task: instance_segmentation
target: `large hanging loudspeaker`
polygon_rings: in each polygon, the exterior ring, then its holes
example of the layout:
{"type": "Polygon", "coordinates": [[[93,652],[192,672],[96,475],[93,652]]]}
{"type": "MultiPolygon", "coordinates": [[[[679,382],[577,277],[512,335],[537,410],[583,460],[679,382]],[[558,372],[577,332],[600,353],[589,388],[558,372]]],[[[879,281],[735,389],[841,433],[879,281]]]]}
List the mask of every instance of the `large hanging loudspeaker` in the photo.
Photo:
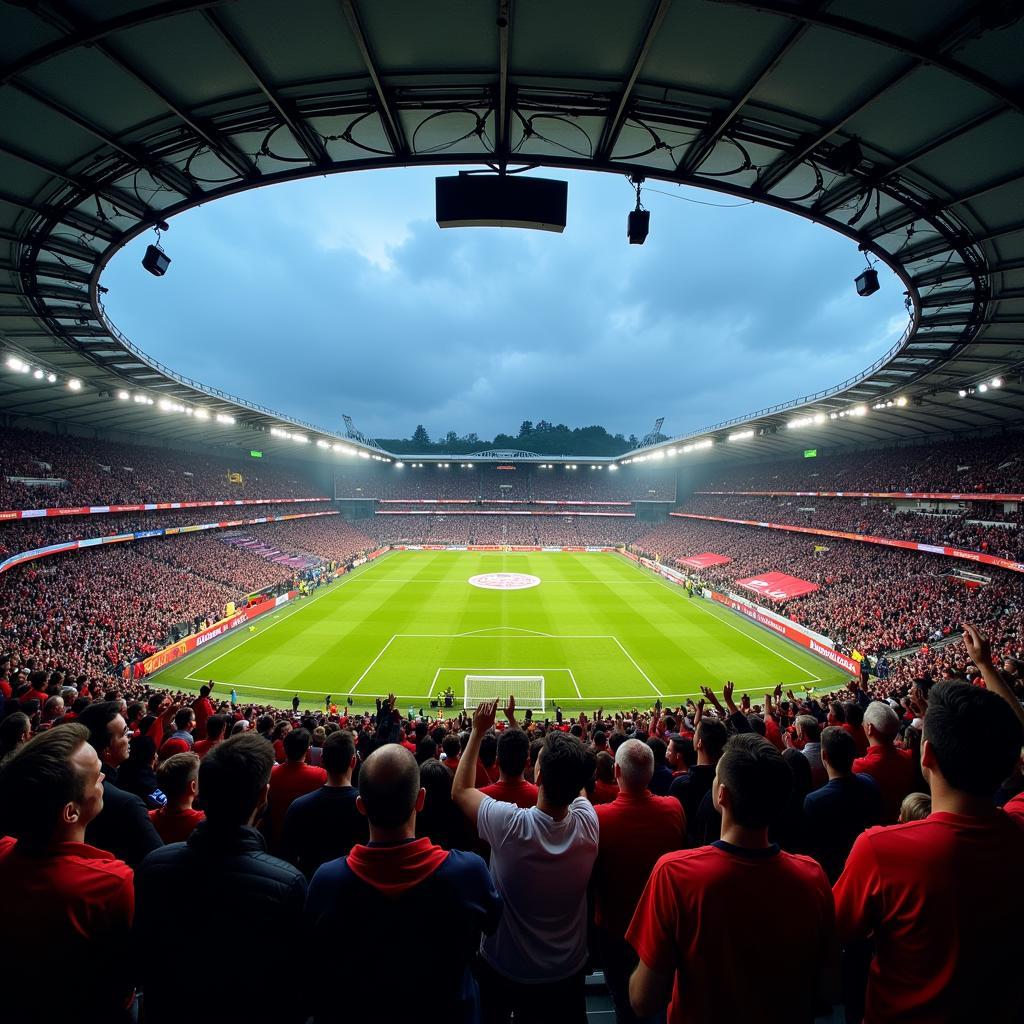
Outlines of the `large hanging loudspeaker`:
{"type": "Polygon", "coordinates": [[[519,175],[461,174],[456,176],[438,177],[435,182],[436,219],[440,228],[475,226],[514,227],[562,233],[566,224],[567,198],[567,182],[519,175]]]}

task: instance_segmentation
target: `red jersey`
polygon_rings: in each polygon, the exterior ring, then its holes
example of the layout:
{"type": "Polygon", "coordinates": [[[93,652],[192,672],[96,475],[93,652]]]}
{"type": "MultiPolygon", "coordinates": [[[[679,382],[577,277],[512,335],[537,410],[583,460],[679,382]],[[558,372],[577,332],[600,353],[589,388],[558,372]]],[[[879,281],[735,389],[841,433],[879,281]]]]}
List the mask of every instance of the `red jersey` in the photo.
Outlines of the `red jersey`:
{"type": "Polygon", "coordinates": [[[834,890],[838,933],[843,943],[873,936],[875,948],[866,994],[865,1019],[872,1021],[933,1022],[1017,1020],[1024,1006],[1024,991],[1014,980],[1020,953],[1012,938],[1024,916],[1024,889],[1008,883],[1002,867],[1024,863],[1024,828],[1008,814],[998,811],[987,817],[971,817],[936,811],[924,820],[866,831],[857,838],[834,890]]]}
{"type": "Polygon", "coordinates": [[[500,801],[512,803],[521,808],[529,808],[537,805],[538,787],[521,779],[511,782],[499,781],[480,789],[483,794],[500,801]]]}
{"type": "Polygon", "coordinates": [[[809,857],[786,853],[773,846],[763,850],[745,850],[720,841],[709,846],[668,854],[658,860],[625,937],[650,969],[675,976],[668,1012],[668,1023],[705,1022],[769,1021],[784,1024],[813,1020],[815,981],[833,957],[835,930],[832,896],[824,870],[809,857]],[[802,982],[788,989],[785,999],[759,985],[739,983],[736,965],[757,964],[758,976],[769,979],[789,976],[795,963],[799,965],[802,982]],[[770,932],[743,925],[764,916],[775,894],[785,893],[787,905],[801,911],[772,914],[770,932]]]}
{"type": "Polygon", "coordinates": [[[879,787],[881,799],[881,824],[895,824],[898,820],[901,803],[906,796],[915,790],[918,784],[918,778],[911,751],[900,749],[888,744],[879,744],[869,748],[866,755],[853,761],[853,772],[867,774],[874,778],[879,787]]]}
{"type": "Polygon", "coordinates": [[[82,843],[54,843],[41,857],[22,852],[21,844],[6,845],[0,852],[0,889],[4,894],[4,908],[0,926],[5,952],[5,972],[18,983],[7,986],[4,1008],[5,1020],[32,1019],[44,992],[47,1018],[73,1020],[113,1019],[127,1005],[133,991],[131,969],[122,966],[130,962],[130,932],[134,911],[133,871],[110,853],[82,843]],[[54,985],[53,964],[40,954],[40,950],[58,950],[74,967],[75,985],[54,985]],[[30,1004],[19,1009],[18,1000],[22,995],[30,1004]]]}
{"type": "Polygon", "coordinates": [[[197,825],[206,818],[204,812],[190,808],[179,812],[167,807],[163,807],[149,811],[149,816],[157,832],[166,844],[185,841],[197,825]]]}
{"type": "Polygon", "coordinates": [[[206,735],[206,724],[209,718],[213,716],[214,712],[212,703],[208,697],[199,697],[194,701],[192,706],[195,714],[196,722],[193,734],[196,739],[205,739],[206,735]]]}
{"type": "Polygon", "coordinates": [[[599,823],[599,847],[593,875],[595,894],[595,923],[619,939],[624,937],[642,893],[659,858],[663,855],[680,849],[684,844],[686,833],[685,816],[680,802],[673,797],[655,796],[645,789],[639,794],[619,792],[615,801],[595,807],[599,823]]]}
{"type": "Polygon", "coordinates": [[[1005,804],[1003,808],[1004,812],[1017,819],[1022,824],[1024,824],[1024,791],[1014,797],[1005,804]]]}
{"type": "Polygon", "coordinates": [[[211,749],[223,740],[219,740],[202,739],[195,742],[193,746],[193,752],[202,759],[211,749]]]}
{"type": "Polygon", "coordinates": [[[303,763],[286,762],[273,768],[270,781],[268,814],[270,830],[269,834],[272,847],[280,837],[285,815],[292,802],[299,797],[319,788],[327,781],[327,773],[323,768],[310,766],[303,763]]]}
{"type": "Polygon", "coordinates": [[[600,780],[595,780],[593,794],[591,801],[595,806],[610,803],[617,799],[619,792],[617,784],[613,783],[607,783],[600,780]]]}

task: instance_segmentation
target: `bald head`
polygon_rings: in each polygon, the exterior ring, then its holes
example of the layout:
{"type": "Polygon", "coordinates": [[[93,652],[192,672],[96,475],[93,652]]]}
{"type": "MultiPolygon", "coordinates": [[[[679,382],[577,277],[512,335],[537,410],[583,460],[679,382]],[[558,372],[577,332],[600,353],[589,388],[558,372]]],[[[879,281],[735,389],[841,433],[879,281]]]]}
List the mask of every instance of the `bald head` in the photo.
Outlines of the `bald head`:
{"type": "Polygon", "coordinates": [[[413,754],[403,746],[391,743],[379,748],[362,765],[359,774],[359,793],[365,813],[371,825],[381,828],[397,828],[407,823],[414,814],[420,791],[419,767],[413,754]]]}
{"type": "Polygon", "coordinates": [[[637,792],[646,788],[650,782],[654,771],[654,754],[649,745],[638,739],[631,739],[621,743],[616,752],[615,759],[621,788],[627,792],[637,792]]]}

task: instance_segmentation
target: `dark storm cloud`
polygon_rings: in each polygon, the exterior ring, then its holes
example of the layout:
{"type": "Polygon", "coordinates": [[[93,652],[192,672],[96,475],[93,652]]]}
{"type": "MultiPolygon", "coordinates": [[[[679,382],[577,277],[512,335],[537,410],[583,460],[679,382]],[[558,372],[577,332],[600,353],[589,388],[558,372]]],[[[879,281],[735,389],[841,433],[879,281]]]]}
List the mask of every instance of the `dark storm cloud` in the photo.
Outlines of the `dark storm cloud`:
{"type": "MultiPolygon", "coordinates": [[[[626,245],[623,222],[633,200],[629,186],[618,178],[570,175],[569,223],[564,234],[472,229],[442,231],[432,222],[433,172],[409,171],[345,176],[275,187],[225,200],[179,217],[163,241],[174,261],[166,278],[153,280],[137,265],[146,237],[117,257],[104,277],[112,319],[142,348],[180,372],[301,419],[336,428],[344,411],[376,436],[408,435],[422,421],[432,434],[513,431],[523,419],[603,424],[613,431],[642,433],[659,414],[674,435],[834,384],[868,364],[894,341],[905,322],[897,280],[883,274],[884,291],[868,302],[855,296],[851,280],[863,264],[852,243],[794,217],[758,206],[713,208],[650,191],[644,198],[652,213],[652,234],[644,247],[626,245]]],[[[735,201],[690,189],[679,194],[728,207],[735,201]]]]}

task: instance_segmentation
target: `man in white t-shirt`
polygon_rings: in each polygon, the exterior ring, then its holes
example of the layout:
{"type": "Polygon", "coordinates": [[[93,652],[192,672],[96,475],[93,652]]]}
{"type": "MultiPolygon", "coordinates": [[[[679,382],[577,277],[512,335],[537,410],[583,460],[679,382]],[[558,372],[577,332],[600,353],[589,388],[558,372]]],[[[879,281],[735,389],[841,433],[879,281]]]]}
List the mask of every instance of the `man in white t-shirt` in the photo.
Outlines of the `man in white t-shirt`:
{"type": "Polygon", "coordinates": [[[474,715],[472,733],[453,780],[452,797],[491,848],[490,871],[506,908],[496,931],[481,942],[480,982],[483,1022],[506,1022],[514,1010],[517,1024],[581,1024],[586,1021],[583,981],[587,954],[587,888],[598,849],[598,817],[582,790],[593,773],[595,755],[576,738],[561,732],[549,732],[535,767],[535,782],[539,789],[537,805],[526,809],[492,799],[473,787],[480,742],[495,722],[497,700],[481,704],[474,715]]]}

